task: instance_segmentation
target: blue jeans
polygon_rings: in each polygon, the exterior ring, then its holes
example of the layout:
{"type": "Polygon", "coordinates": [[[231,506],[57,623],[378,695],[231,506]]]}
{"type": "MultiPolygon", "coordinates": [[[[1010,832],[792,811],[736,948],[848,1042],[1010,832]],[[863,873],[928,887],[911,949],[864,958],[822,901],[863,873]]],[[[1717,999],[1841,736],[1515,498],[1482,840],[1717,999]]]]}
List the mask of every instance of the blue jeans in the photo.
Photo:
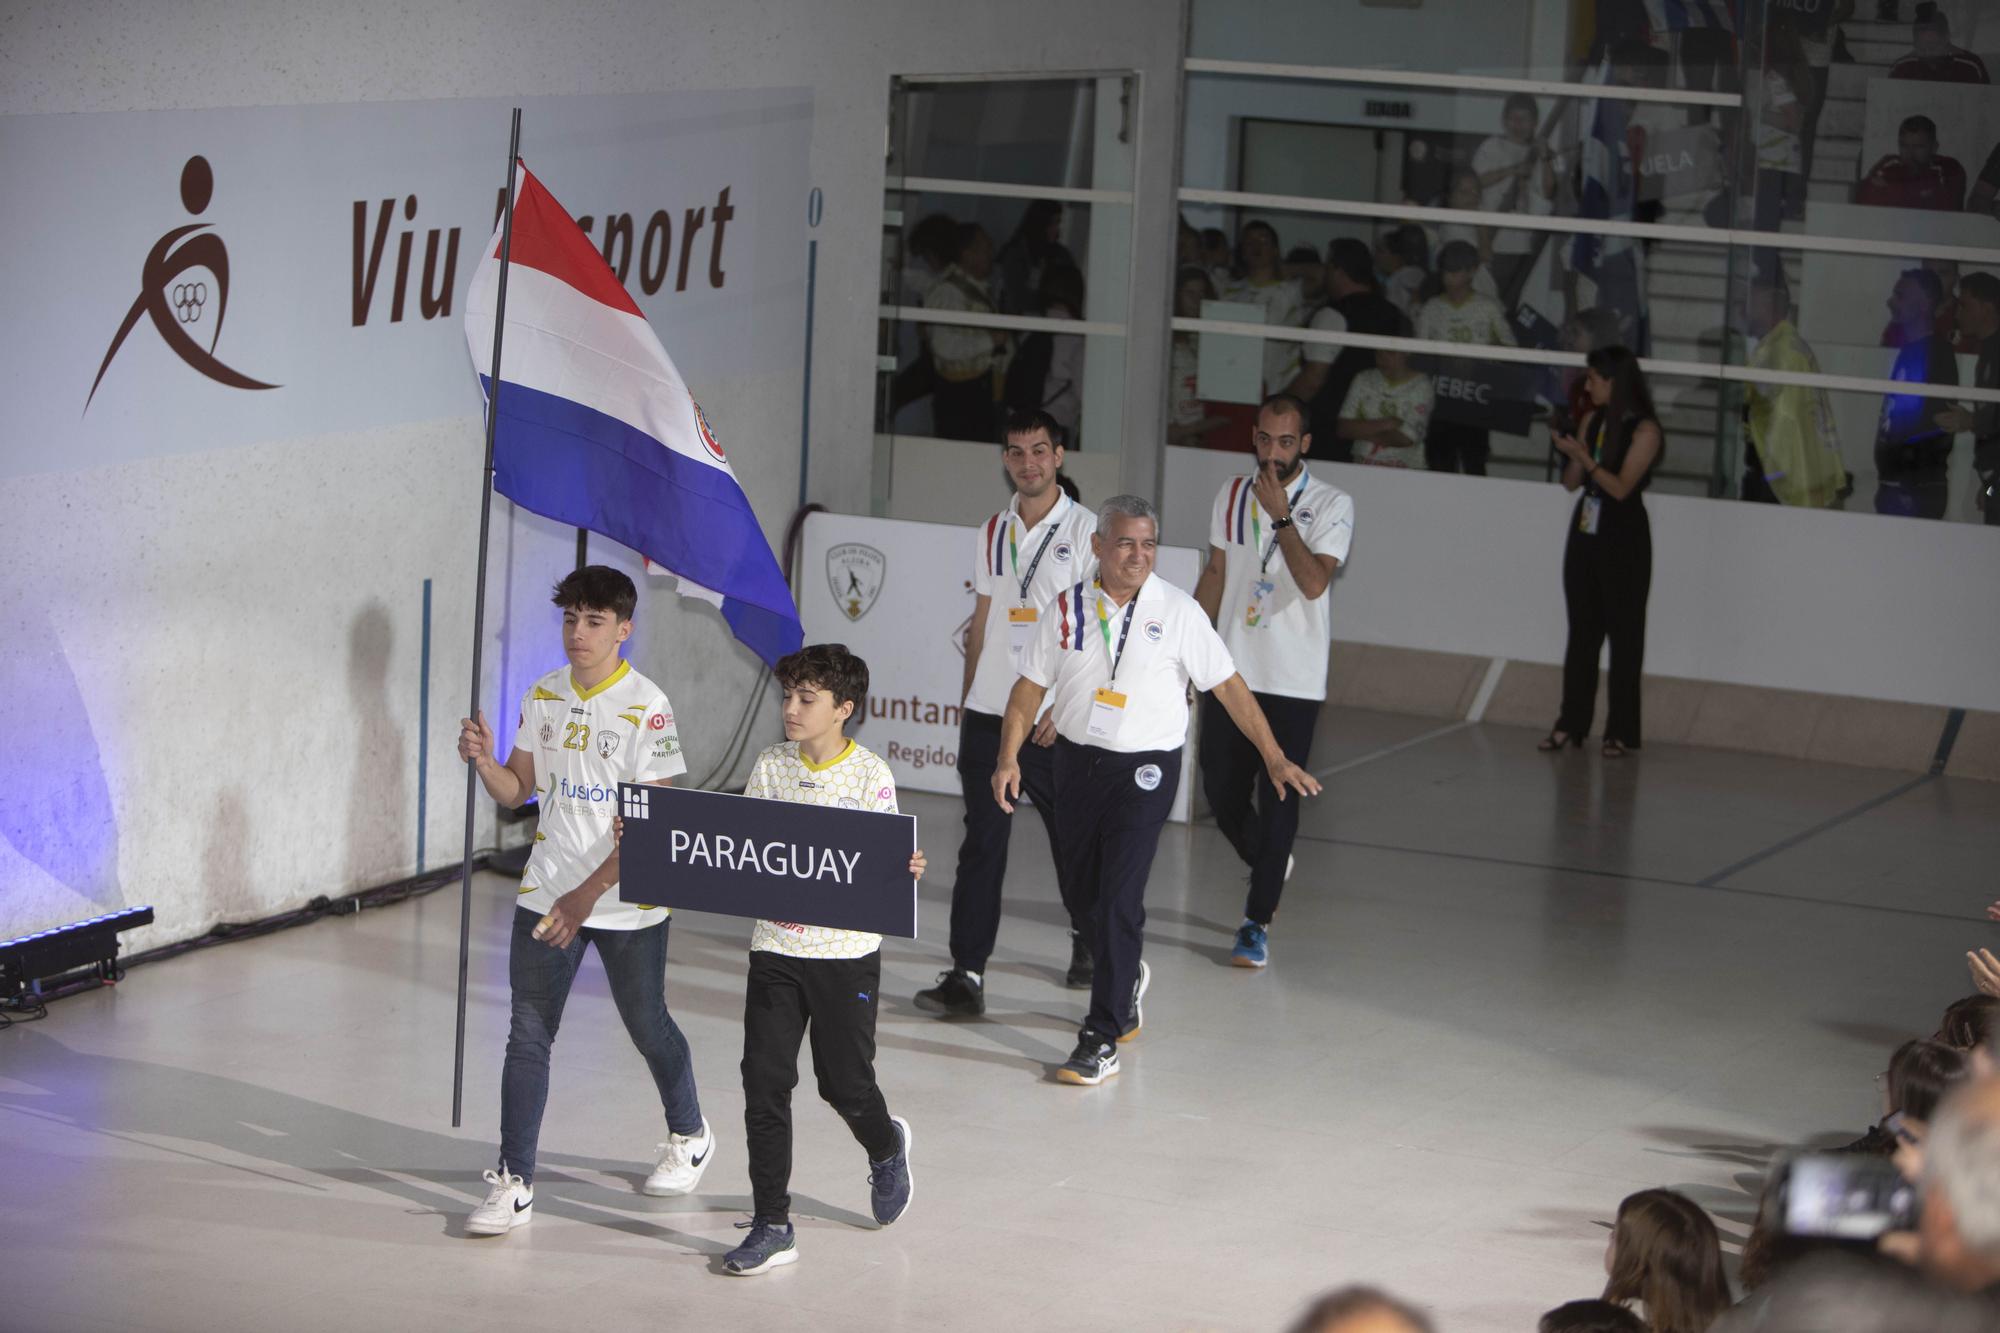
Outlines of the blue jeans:
{"type": "Polygon", "coordinates": [[[561,951],[532,938],[541,914],[520,908],[514,917],[509,964],[512,1005],[501,1092],[501,1167],[529,1181],[533,1180],[538,1139],[549,1087],[550,1053],[572,985],[587,945],[594,944],[604,965],[613,999],[630,1037],[651,1070],[671,1133],[696,1134],[703,1124],[688,1044],[667,1010],[664,991],[668,922],[638,930],[585,929],[561,951]]]}

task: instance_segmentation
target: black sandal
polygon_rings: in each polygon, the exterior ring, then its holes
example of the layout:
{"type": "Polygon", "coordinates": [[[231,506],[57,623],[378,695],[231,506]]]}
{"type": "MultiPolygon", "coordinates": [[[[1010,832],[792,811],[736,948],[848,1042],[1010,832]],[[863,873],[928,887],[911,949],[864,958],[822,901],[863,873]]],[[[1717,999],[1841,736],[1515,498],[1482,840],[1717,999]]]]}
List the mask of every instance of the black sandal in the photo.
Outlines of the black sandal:
{"type": "Polygon", "coordinates": [[[1584,738],[1580,735],[1571,735],[1558,729],[1554,729],[1537,744],[1538,751],[1547,752],[1558,751],[1566,747],[1581,748],[1584,738]]]}
{"type": "Polygon", "coordinates": [[[1622,743],[1614,739],[1605,739],[1602,748],[1602,756],[1607,759],[1619,759],[1627,756],[1630,752],[1622,743]]]}

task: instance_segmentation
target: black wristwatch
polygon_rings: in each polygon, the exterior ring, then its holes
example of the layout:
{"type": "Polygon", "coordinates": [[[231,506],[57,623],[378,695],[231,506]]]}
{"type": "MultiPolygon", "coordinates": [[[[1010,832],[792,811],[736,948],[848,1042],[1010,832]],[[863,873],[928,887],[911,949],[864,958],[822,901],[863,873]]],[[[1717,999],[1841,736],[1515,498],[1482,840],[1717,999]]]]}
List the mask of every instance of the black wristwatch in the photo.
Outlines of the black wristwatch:
{"type": "Polygon", "coordinates": [[[1293,526],[1293,519],[1289,516],[1275,519],[1272,525],[1274,532],[1280,530],[1293,526]]]}

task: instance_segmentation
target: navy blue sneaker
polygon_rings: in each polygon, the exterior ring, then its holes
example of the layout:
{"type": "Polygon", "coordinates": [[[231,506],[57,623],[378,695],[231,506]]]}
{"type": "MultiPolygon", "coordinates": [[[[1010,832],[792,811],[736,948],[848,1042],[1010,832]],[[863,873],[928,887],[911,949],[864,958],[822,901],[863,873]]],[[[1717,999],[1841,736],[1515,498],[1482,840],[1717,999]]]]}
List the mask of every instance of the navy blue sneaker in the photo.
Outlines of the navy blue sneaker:
{"type": "Polygon", "coordinates": [[[1094,975],[1094,961],[1089,942],[1080,932],[1072,930],[1070,934],[1071,946],[1071,959],[1063,982],[1068,989],[1086,990],[1091,988],[1094,975]]]}
{"type": "Polygon", "coordinates": [[[1150,984],[1150,967],[1142,960],[1133,992],[1131,1026],[1117,1037],[1118,1043],[1127,1043],[1137,1038],[1143,1027],[1143,998],[1150,984]]]}
{"type": "Polygon", "coordinates": [[[749,1233],[744,1242],[725,1256],[724,1269],[728,1274],[743,1276],[752,1275],[798,1261],[794,1230],[791,1224],[773,1224],[754,1218],[752,1222],[736,1224],[739,1229],[748,1228],[749,1233]]]}
{"type": "Polygon", "coordinates": [[[1086,1032],[1081,1035],[1077,1046],[1069,1059],[1054,1072],[1056,1080],[1063,1083],[1086,1086],[1096,1086],[1119,1073],[1119,1058],[1115,1045],[1098,1037],[1095,1033],[1086,1032]]]}
{"type": "Polygon", "coordinates": [[[901,1148],[887,1160],[870,1162],[871,1208],[878,1226],[885,1227],[899,1219],[907,1209],[913,1195],[913,1184],[910,1163],[910,1148],[914,1138],[908,1122],[901,1117],[891,1116],[891,1121],[901,1137],[901,1148]]]}
{"type": "Polygon", "coordinates": [[[1259,925],[1246,918],[1236,934],[1231,959],[1233,966],[1249,968],[1261,968],[1267,965],[1269,956],[1267,928],[1259,925]]]}

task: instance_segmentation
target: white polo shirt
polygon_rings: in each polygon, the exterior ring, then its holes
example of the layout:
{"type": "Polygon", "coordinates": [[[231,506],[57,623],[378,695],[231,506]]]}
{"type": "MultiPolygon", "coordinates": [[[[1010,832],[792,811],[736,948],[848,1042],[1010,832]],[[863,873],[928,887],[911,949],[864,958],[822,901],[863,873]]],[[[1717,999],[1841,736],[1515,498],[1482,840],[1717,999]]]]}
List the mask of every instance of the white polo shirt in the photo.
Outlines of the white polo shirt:
{"type": "Polygon", "coordinates": [[[1090,539],[1096,528],[1096,515],[1061,493],[1055,505],[1037,526],[1026,528],[1019,516],[1020,496],[977,528],[973,584],[976,594],[990,598],[981,653],[964,708],[996,716],[1002,715],[1017,676],[1021,650],[1034,636],[1042,609],[1061,592],[1079,581],[1088,582],[1097,572],[1090,539]],[[1014,616],[1037,616],[1033,625],[1017,634],[1014,616]]]}
{"type": "MultiPolygon", "coordinates": [[[[519,892],[518,905],[542,913],[599,868],[612,852],[612,825],[620,781],[643,783],[686,773],[671,704],[659,687],[623,662],[594,688],[578,690],[567,667],[541,677],[523,700],[515,746],[532,752],[540,813],[538,829],[519,892]]],[[[585,925],[593,929],[639,929],[668,919],[665,908],[636,906],[619,900],[615,885],[597,901],[585,925]]]]}
{"type": "Polygon", "coordinates": [[[1208,692],[1237,673],[1228,650],[1192,596],[1151,574],[1130,602],[1129,628],[1125,608],[1114,607],[1094,581],[1075,584],[1047,605],[1039,632],[1021,659],[1021,675],[1050,690],[1058,734],[1072,742],[1124,753],[1179,749],[1185,742],[1189,717],[1187,685],[1208,692]],[[1105,738],[1089,735],[1096,693],[1102,687],[1126,696],[1114,737],[1105,738]],[[1114,676],[1113,661],[1122,637],[1124,645],[1114,676]]]}
{"type": "MultiPolygon", "coordinates": [[[[746,797],[789,801],[820,806],[894,813],[898,811],[894,780],[887,763],[849,738],[835,758],[818,765],[801,753],[798,742],[784,742],[765,749],[755,762],[744,793],[746,797]]],[[[749,949],[802,958],[848,959],[863,958],[880,948],[882,936],[875,933],[758,919],[753,928],[749,949]]]]}
{"type": "MultiPolygon", "coordinates": [[[[1212,513],[1209,542],[1225,554],[1225,577],[1216,627],[1252,691],[1311,700],[1326,698],[1330,640],[1332,586],[1315,599],[1306,599],[1293,577],[1266,515],[1255,499],[1252,475],[1233,478],[1220,488],[1212,513]]],[[[1311,553],[1346,562],[1353,532],[1353,501],[1347,493],[1303,470],[1288,486],[1294,524],[1311,553]]]]}

